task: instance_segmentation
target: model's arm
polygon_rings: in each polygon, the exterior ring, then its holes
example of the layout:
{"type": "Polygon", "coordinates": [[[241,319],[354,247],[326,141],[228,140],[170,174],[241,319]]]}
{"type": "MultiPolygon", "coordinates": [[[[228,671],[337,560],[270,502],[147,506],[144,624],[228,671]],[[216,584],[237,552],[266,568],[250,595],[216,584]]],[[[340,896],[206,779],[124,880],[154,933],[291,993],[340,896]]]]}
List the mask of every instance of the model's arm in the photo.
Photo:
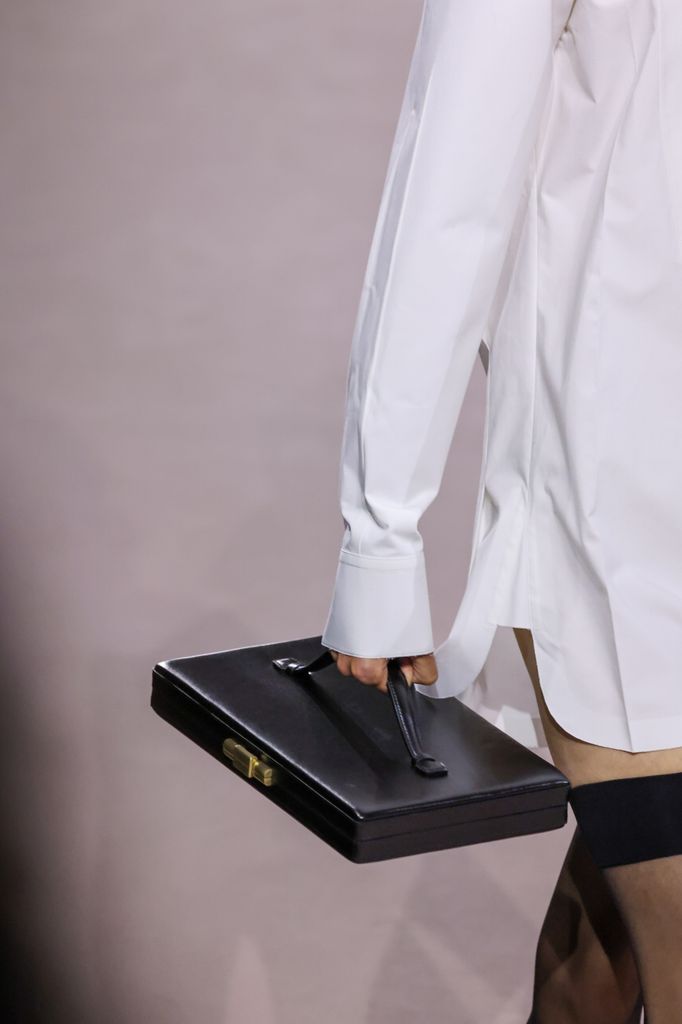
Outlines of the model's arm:
{"type": "Polygon", "coordinates": [[[434,651],[420,518],[439,490],[447,454],[496,287],[550,86],[556,0],[426,0],[391,153],[363,286],[350,355],[339,482],[344,531],[332,599],[321,642],[331,649],[362,658],[413,656],[434,651]]]}

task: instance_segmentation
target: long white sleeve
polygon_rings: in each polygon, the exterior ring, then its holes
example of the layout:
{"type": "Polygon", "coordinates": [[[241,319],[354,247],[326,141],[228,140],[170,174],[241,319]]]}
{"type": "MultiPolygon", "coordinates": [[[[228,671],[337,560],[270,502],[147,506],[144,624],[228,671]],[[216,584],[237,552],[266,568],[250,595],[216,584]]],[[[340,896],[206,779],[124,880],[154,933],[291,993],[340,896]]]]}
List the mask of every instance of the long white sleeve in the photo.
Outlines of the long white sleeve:
{"type": "Polygon", "coordinates": [[[321,642],[329,648],[360,657],[389,657],[434,651],[420,517],[438,493],[449,448],[497,284],[550,85],[557,4],[551,0],[426,0],[398,120],[360,300],[349,361],[339,483],[341,512],[345,524],[332,599],[321,642]]]}

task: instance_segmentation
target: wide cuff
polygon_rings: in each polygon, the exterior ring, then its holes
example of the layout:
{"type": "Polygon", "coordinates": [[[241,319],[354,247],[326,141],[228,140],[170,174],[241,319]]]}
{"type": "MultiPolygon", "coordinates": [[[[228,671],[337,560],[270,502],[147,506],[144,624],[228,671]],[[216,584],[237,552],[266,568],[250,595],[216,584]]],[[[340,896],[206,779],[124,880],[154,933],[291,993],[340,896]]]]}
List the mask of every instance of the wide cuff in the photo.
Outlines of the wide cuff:
{"type": "Polygon", "coordinates": [[[387,557],[360,555],[341,548],[331,604],[321,641],[323,645],[338,652],[361,658],[383,658],[426,654],[434,651],[428,590],[423,550],[416,555],[387,557]]]}

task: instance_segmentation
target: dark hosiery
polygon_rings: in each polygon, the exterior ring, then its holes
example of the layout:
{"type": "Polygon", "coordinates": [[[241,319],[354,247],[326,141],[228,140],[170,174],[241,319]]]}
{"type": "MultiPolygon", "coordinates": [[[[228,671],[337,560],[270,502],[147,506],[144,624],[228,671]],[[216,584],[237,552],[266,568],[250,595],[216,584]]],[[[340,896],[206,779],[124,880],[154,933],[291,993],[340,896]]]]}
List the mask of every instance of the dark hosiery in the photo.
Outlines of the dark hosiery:
{"type": "MultiPolygon", "coordinates": [[[[644,1007],[644,1024],[682,1024],[682,816],[682,745],[668,748],[634,751],[597,744],[568,732],[549,712],[540,680],[532,630],[525,627],[514,627],[515,636],[534,688],[544,731],[554,764],[566,775],[571,785],[569,797],[583,841],[606,884],[627,931],[640,980],[644,1007]]],[[[553,1024],[560,1022],[558,1006],[552,1019],[553,1024]]],[[[610,1024],[610,1018],[604,1015],[602,1024],[610,1024]]],[[[574,996],[572,1006],[578,1005],[578,996],[574,996]]]]}
{"type": "Polygon", "coordinates": [[[584,842],[580,829],[576,827],[543,922],[536,950],[532,1009],[528,1024],[640,1024],[642,1008],[641,984],[628,931],[602,871],[595,863],[584,842]]]}
{"type": "Polygon", "coordinates": [[[571,788],[569,796],[577,821],[593,859],[600,868],[617,903],[630,935],[643,989],[647,1024],[676,1024],[682,1020],[682,819],[682,771],[608,779],[571,788]]]}
{"type": "MultiPolygon", "coordinates": [[[[623,912],[605,871],[592,856],[578,822],[544,920],[536,952],[533,1008],[528,1024],[639,1024],[646,996],[627,916],[623,912]]],[[[540,715],[553,762],[568,778],[574,793],[581,784],[614,777],[648,774],[682,766],[682,749],[636,753],[596,745],[569,733],[555,720],[546,703],[540,680],[532,630],[514,626],[514,634],[534,689],[540,715]]],[[[642,1024],[650,1024],[645,1015],[642,1024]]]]}

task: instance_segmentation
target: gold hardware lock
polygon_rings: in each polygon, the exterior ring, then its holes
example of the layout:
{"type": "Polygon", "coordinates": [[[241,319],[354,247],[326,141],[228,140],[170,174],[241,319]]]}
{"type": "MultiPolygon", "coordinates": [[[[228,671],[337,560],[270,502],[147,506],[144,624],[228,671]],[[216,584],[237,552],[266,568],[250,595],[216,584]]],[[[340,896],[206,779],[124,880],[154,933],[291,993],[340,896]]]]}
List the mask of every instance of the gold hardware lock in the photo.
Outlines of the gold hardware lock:
{"type": "Polygon", "coordinates": [[[225,756],[232,761],[233,767],[248,778],[254,778],[265,786],[273,786],[276,780],[275,768],[266,764],[231,737],[227,737],[223,743],[222,749],[225,756]]]}

